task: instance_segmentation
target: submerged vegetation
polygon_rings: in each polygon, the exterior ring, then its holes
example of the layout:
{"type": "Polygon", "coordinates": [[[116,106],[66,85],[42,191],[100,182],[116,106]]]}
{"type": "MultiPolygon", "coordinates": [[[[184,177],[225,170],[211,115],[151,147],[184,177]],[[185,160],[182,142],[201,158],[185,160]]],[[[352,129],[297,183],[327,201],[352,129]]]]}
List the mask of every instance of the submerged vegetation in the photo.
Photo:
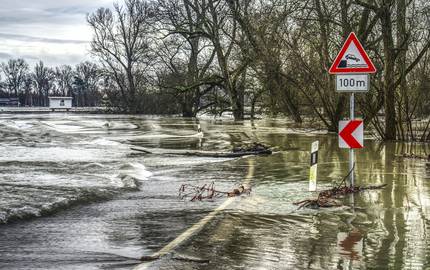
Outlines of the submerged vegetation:
{"type": "Polygon", "coordinates": [[[48,95],[73,95],[76,106],[107,106],[119,112],[158,114],[180,114],[188,118],[204,113],[218,115],[228,112],[237,120],[258,114],[283,115],[300,124],[305,120],[317,120],[328,131],[337,131],[339,120],[347,115],[348,95],[335,93],[335,78],[326,72],[350,32],[355,32],[379,71],[371,77],[371,91],[356,96],[358,115],[364,119],[365,125],[372,128],[379,137],[386,140],[430,141],[430,52],[430,2],[422,0],[367,1],[355,0],[304,1],[212,0],[205,1],[189,0],[126,0],[109,8],[100,8],[86,17],[93,32],[91,50],[96,64],[85,62],[74,68],[67,66],[48,68],[41,62],[31,72],[23,59],[13,59],[1,65],[4,76],[1,96],[18,96],[21,104],[31,106],[46,106],[48,95]]]}

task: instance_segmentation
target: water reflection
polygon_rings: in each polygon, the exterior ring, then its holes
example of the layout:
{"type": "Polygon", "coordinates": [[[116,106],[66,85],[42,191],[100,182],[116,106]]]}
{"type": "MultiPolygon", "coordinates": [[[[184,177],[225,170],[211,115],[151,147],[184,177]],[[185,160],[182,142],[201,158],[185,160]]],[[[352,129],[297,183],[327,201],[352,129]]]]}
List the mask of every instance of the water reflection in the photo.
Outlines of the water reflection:
{"type": "Polygon", "coordinates": [[[352,231],[348,232],[339,232],[337,236],[338,240],[338,244],[339,253],[341,256],[350,260],[359,260],[362,258],[363,246],[363,236],[361,232],[357,229],[353,229],[352,231]]]}

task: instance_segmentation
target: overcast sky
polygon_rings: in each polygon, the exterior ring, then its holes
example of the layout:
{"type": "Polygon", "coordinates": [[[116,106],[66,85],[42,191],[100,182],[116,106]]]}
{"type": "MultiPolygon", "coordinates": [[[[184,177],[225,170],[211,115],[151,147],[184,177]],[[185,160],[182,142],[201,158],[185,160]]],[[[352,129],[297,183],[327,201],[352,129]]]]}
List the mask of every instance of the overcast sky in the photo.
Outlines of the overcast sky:
{"type": "Polygon", "coordinates": [[[86,14],[94,11],[99,7],[111,7],[114,0],[0,0],[0,62],[6,61],[10,58],[15,58],[20,57],[25,59],[32,65],[40,59],[50,66],[66,64],[76,64],[84,60],[89,59],[89,42],[92,36],[91,30],[86,22],[86,14]]]}

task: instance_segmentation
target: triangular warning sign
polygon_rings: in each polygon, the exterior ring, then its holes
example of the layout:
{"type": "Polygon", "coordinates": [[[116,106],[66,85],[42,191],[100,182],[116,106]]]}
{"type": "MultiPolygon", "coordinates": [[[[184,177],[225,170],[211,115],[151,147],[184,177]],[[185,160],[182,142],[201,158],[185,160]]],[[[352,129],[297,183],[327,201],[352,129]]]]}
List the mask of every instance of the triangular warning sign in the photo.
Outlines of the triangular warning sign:
{"type": "Polygon", "coordinates": [[[332,65],[329,70],[329,74],[348,73],[375,73],[376,69],[374,65],[368,56],[363,47],[357,38],[354,32],[351,32],[344,44],[341,50],[335,59],[334,63],[332,65]]]}

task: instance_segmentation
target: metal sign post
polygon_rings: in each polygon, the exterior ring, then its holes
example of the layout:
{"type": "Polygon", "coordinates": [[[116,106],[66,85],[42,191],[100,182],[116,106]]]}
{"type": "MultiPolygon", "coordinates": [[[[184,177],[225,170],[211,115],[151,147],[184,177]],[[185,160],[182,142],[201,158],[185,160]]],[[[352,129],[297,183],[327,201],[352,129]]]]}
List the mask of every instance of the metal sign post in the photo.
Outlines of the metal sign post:
{"type": "Polygon", "coordinates": [[[363,131],[362,120],[356,120],[354,113],[354,92],[367,92],[370,86],[368,74],[376,72],[376,68],[368,56],[363,47],[354,33],[350,33],[340,51],[329,70],[329,74],[336,74],[336,91],[350,93],[350,117],[349,121],[339,121],[339,146],[342,148],[349,148],[349,171],[350,185],[354,186],[354,148],[363,148],[363,131]]]}
{"type": "MultiPolygon", "coordinates": [[[[354,166],[354,148],[350,148],[349,151],[349,172],[351,172],[350,175],[350,185],[353,186],[354,186],[354,170],[353,172],[354,166]]],[[[355,118],[354,113],[354,93],[353,91],[350,95],[350,120],[352,120],[355,118]]]]}

